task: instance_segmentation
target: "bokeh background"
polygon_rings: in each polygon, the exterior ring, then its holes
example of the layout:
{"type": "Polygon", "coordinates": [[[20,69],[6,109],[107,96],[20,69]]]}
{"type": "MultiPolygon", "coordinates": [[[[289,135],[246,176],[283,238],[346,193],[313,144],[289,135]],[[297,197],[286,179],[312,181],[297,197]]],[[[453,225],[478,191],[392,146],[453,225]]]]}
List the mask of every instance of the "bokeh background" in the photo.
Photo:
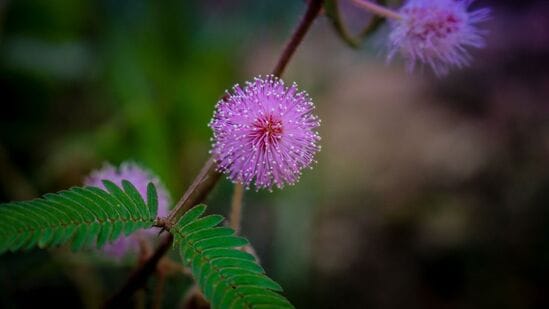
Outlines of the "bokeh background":
{"type": "MultiPolygon", "coordinates": [[[[319,17],[283,77],[296,82],[314,98],[321,119],[322,151],[313,170],[306,171],[299,185],[270,193],[249,191],[245,195],[243,234],[250,239],[269,275],[284,286],[289,299],[300,308],[548,308],[549,299],[549,2],[543,1],[477,1],[474,6],[492,6],[493,18],[482,27],[489,31],[487,48],[475,51],[472,66],[437,79],[428,70],[407,74],[401,61],[385,64],[386,26],[365,41],[360,49],[351,49],[339,39],[326,16],[319,17]]],[[[304,1],[276,1],[104,0],[96,1],[50,0],[0,0],[0,202],[27,199],[81,184],[85,175],[105,162],[119,163],[131,158],[156,171],[177,200],[208,156],[211,133],[207,126],[217,99],[234,84],[271,71],[305,5],[304,1]]],[[[123,283],[134,266],[97,262],[89,252],[74,254],[62,248],[1,255],[0,260],[0,308],[21,308],[45,305],[96,308],[123,283]]],[[[180,307],[191,280],[183,275],[174,275],[167,281],[164,308],[180,307]]],[[[208,198],[209,211],[227,215],[233,185],[223,179],[208,198]]],[[[371,17],[348,6],[343,11],[351,28],[357,29],[371,17]]],[[[156,281],[153,277],[141,301],[148,305],[156,281]]]]}

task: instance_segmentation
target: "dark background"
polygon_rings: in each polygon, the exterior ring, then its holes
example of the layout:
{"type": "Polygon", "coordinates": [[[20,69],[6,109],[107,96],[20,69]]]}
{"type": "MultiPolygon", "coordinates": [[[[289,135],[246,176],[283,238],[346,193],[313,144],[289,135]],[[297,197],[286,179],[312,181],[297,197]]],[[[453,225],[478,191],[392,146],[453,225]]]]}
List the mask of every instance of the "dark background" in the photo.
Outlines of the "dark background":
{"type": "MultiPolygon", "coordinates": [[[[344,45],[323,15],[317,20],[283,78],[297,82],[311,94],[323,123],[320,131],[323,149],[315,167],[294,187],[273,192],[246,192],[243,234],[250,239],[269,275],[283,285],[290,300],[299,308],[542,308],[549,306],[549,134],[549,1],[476,1],[475,7],[492,6],[492,19],[481,27],[489,31],[486,49],[473,51],[472,67],[452,71],[448,77],[436,78],[427,70],[407,75],[401,62],[385,63],[387,27],[368,39],[358,51],[344,45]]],[[[217,100],[231,85],[271,71],[304,7],[303,1],[146,1],[0,0],[0,201],[28,199],[80,184],[86,174],[106,161],[119,163],[127,159],[137,160],[157,172],[177,200],[208,156],[211,133],[207,126],[217,100]]],[[[97,307],[122,284],[133,267],[97,261],[90,252],[74,254],[63,248],[4,254],[0,259],[0,308],[43,306],[97,307]]],[[[169,309],[179,305],[191,280],[179,275],[169,278],[164,305],[169,309]]],[[[208,200],[209,211],[227,215],[232,185],[223,179],[208,200]]],[[[358,27],[370,16],[346,7],[349,24],[358,27]]],[[[154,277],[144,295],[147,300],[156,283],[154,277]]]]}

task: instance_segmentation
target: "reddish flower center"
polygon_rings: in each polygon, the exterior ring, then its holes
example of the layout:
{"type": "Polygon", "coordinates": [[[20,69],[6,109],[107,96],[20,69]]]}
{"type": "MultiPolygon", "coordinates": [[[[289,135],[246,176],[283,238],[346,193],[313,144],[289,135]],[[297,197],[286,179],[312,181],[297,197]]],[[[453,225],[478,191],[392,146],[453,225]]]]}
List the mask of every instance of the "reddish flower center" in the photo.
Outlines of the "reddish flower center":
{"type": "Polygon", "coordinates": [[[443,39],[455,33],[459,30],[461,19],[453,13],[448,11],[433,11],[423,8],[412,8],[407,10],[410,15],[414,18],[416,23],[419,21],[419,26],[413,33],[422,39],[432,38],[443,39]]]}
{"type": "Polygon", "coordinates": [[[251,137],[255,143],[259,143],[261,148],[264,149],[271,145],[276,144],[281,137],[283,132],[283,126],[281,120],[272,115],[266,115],[256,119],[252,126],[253,130],[251,137]]]}

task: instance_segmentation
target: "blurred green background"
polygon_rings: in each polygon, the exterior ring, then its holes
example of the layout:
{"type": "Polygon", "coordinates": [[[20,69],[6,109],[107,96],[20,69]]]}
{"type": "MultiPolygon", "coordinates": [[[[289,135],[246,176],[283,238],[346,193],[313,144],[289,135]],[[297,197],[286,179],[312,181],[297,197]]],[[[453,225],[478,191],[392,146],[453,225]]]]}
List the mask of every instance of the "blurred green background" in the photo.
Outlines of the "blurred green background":
{"type": "MultiPolygon", "coordinates": [[[[479,1],[474,5],[494,7],[493,19],[483,27],[489,30],[487,49],[474,52],[473,66],[437,80],[428,71],[406,74],[402,63],[384,63],[386,26],[366,41],[360,50],[350,49],[338,38],[325,16],[319,17],[289,67],[284,79],[297,82],[310,94],[324,123],[320,130],[323,149],[313,170],[307,170],[298,185],[271,193],[248,191],[245,196],[243,234],[250,239],[269,275],[282,284],[288,297],[298,308],[543,308],[549,306],[549,15],[548,1],[479,1]]],[[[0,0],[0,202],[27,199],[80,184],[87,173],[108,161],[116,164],[131,158],[156,171],[177,200],[209,155],[211,131],[207,126],[217,100],[230,86],[271,71],[292,29],[304,11],[305,1],[183,1],[108,0],[92,1],[52,0],[0,0]]],[[[124,282],[133,266],[98,263],[86,253],[72,254],[63,249],[5,254],[0,259],[0,308],[21,308],[44,305],[96,308],[124,282]]],[[[227,215],[233,185],[223,179],[208,198],[209,211],[227,215]]],[[[164,307],[179,307],[191,280],[181,275],[169,278],[164,307]]],[[[344,11],[351,26],[358,28],[371,17],[346,5],[344,11]]],[[[155,290],[154,277],[145,295],[155,290]]]]}

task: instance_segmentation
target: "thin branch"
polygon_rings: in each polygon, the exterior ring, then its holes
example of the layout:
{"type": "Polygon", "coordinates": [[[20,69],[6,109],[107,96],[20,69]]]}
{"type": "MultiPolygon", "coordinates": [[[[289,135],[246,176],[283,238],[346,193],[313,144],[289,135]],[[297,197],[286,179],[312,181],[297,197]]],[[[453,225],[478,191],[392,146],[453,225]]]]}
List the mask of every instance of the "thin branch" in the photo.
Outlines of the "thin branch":
{"type": "Polygon", "coordinates": [[[158,309],[162,308],[164,289],[166,278],[166,274],[163,272],[158,272],[158,278],[156,287],[154,297],[153,309],[158,309]]]}
{"type": "MultiPolygon", "coordinates": [[[[219,179],[221,175],[217,172],[214,160],[211,157],[205,164],[191,185],[185,193],[169,216],[167,220],[160,220],[162,223],[157,225],[169,231],[170,228],[179,218],[183,214],[189,209],[202,201],[213,188],[219,179]]],[[[120,291],[107,301],[105,307],[108,308],[116,307],[127,298],[131,296],[135,291],[144,286],[148,278],[155,272],[157,263],[168,250],[171,246],[173,242],[173,236],[169,234],[169,236],[165,238],[161,245],[159,245],[153,255],[129,277],[127,281],[120,291]]]]}
{"type": "Polygon", "coordinates": [[[302,41],[305,35],[320,11],[322,7],[322,0],[309,0],[307,11],[294,31],[290,39],[286,45],[272,73],[274,75],[280,77],[284,72],[286,67],[294,53],[297,48],[302,41]]]}
{"type": "MultiPolygon", "coordinates": [[[[306,13],[303,16],[300,22],[294,31],[290,39],[286,45],[272,73],[274,75],[278,77],[282,75],[295,52],[297,48],[303,40],[310,27],[322,8],[322,0],[310,0],[308,6],[306,13]]],[[[244,192],[244,185],[236,183],[234,189],[231,206],[230,221],[230,227],[238,234],[240,230],[242,207],[242,203],[244,192]]]]}
{"type": "Polygon", "coordinates": [[[394,19],[398,20],[402,18],[401,15],[396,12],[385,7],[369,1],[367,0],[352,0],[352,1],[355,5],[365,9],[377,15],[385,17],[390,19],[394,19]]]}
{"type": "Polygon", "coordinates": [[[209,158],[191,185],[176,205],[169,215],[167,220],[169,224],[175,224],[180,217],[189,209],[202,201],[211,190],[220,178],[220,174],[216,169],[215,159],[209,158]]]}
{"type": "Polygon", "coordinates": [[[231,210],[229,220],[230,227],[234,230],[238,235],[240,231],[240,226],[242,211],[242,206],[244,191],[244,185],[237,183],[234,187],[233,195],[231,205],[231,210]]]}
{"type": "MultiPolygon", "coordinates": [[[[160,220],[162,227],[167,230],[188,210],[205,199],[220,178],[220,174],[216,169],[215,159],[209,158],[191,185],[177,204],[166,220],[160,220]]],[[[105,307],[115,307],[133,294],[138,289],[145,285],[148,278],[154,273],[157,264],[161,257],[168,251],[173,241],[173,237],[170,233],[158,247],[149,260],[148,260],[130,276],[128,280],[122,289],[110,299],[106,302],[105,307]]],[[[310,0],[306,12],[286,46],[273,71],[273,75],[277,76],[281,76],[295,51],[297,47],[302,41],[305,35],[322,7],[322,0],[310,0]]]]}

